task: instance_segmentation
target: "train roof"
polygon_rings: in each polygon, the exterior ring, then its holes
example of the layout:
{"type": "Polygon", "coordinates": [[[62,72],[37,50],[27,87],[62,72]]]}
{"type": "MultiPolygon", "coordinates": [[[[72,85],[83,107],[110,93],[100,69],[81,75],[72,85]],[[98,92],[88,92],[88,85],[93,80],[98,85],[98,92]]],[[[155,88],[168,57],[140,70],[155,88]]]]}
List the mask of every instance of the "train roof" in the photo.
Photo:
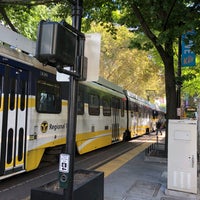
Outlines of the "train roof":
{"type": "Polygon", "coordinates": [[[114,84],[115,83],[110,82],[106,80],[101,77],[100,77],[98,81],[87,81],[79,82],[83,85],[85,85],[93,88],[96,89],[103,91],[108,92],[113,95],[115,95],[122,98],[125,98],[125,94],[123,92],[123,88],[114,84]]]}
{"type": "Polygon", "coordinates": [[[139,104],[143,104],[144,105],[148,103],[146,102],[145,101],[145,100],[137,95],[127,90],[124,90],[124,92],[129,100],[135,102],[139,104]]]}
{"type": "Polygon", "coordinates": [[[94,81],[94,82],[107,88],[111,89],[120,93],[124,93],[123,90],[123,88],[105,79],[101,77],[99,77],[98,81],[94,81]]]}
{"type": "Polygon", "coordinates": [[[37,60],[37,59],[32,56],[25,53],[23,53],[15,48],[11,48],[5,45],[0,45],[0,56],[2,56],[4,60],[5,58],[8,59],[15,60],[17,62],[23,63],[30,66],[34,66],[36,68],[50,72],[55,74],[56,73],[56,69],[50,66],[46,65],[44,65],[37,60]]]}
{"type": "Polygon", "coordinates": [[[127,98],[131,101],[135,102],[141,105],[151,108],[151,109],[160,110],[156,105],[146,100],[131,92],[127,90],[124,90],[124,94],[125,93],[127,98]]]}

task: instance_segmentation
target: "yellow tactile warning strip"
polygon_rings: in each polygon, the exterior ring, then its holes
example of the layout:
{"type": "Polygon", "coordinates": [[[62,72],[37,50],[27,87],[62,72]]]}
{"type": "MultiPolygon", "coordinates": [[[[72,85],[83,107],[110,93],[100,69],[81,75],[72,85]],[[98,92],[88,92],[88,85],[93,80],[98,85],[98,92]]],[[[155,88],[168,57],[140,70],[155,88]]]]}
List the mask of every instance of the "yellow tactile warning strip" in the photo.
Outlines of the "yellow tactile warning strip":
{"type": "Polygon", "coordinates": [[[100,167],[95,169],[95,170],[99,171],[103,171],[104,173],[104,177],[106,177],[110,175],[112,173],[118,169],[130,160],[146,149],[148,147],[152,144],[150,143],[145,143],[129,151],[122,155],[107,163],[101,166],[100,167]]]}

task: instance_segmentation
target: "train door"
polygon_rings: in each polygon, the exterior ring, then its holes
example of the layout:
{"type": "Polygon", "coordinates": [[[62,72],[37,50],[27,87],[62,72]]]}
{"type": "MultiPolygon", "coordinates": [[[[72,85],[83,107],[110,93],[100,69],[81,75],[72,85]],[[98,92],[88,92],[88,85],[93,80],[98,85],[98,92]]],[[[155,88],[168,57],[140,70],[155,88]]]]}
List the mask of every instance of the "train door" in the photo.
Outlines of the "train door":
{"type": "Polygon", "coordinates": [[[113,117],[112,124],[112,142],[115,142],[119,140],[119,130],[120,116],[119,116],[120,114],[119,109],[120,111],[119,107],[120,109],[120,100],[116,98],[113,97],[112,100],[112,119],[113,117]]]}
{"type": "Polygon", "coordinates": [[[21,69],[19,69],[6,65],[1,65],[1,72],[0,76],[1,86],[0,84],[1,90],[1,112],[0,117],[1,133],[0,138],[1,136],[0,151],[0,175],[14,173],[25,169],[25,159],[26,137],[26,124],[27,110],[28,76],[28,72],[21,69]]]}
{"type": "Polygon", "coordinates": [[[138,105],[134,102],[132,102],[130,110],[131,110],[130,112],[130,116],[129,116],[131,120],[131,137],[136,137],[138,134],[138,122],[139,124],[138,119],[138,105]]]}

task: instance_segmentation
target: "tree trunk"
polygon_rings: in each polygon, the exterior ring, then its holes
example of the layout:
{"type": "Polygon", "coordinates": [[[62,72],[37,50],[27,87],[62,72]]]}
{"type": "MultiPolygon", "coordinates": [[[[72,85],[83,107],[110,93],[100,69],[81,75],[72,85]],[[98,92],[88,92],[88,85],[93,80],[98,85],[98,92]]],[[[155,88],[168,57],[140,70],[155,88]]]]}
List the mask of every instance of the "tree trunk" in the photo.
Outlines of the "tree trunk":
{"type": "Polygon", "coordinates": [[[165,68],[165,78],[166,96],[166,104],[167,102],[166,109],[166,118],[169,119],[176,119],[177,117],[177,105],[176,85],[175,74],[174,70],[173,53],[173,47],[172,43],[166,43],[165,46],[165,55],[163,58],[163,60],[165,68]]]}
{"type": "Polygon", "coordinates": [[[165,78],[166,96],[166,118],[169,119],[176,119],[177,117],[177,113],[176,106],[177,108],[176,101],[176,86],[175,82],[174,67],[172,62],[170,56],[167,60],[167,62],[165,64],[165,78]]]}
{"type": "Polygon", "coordinates": [[[173,51],[173,47],[172,43],[166,43],[165,46],[165,52],[164,57],[162,54],[162,59],[164,63],[165,69],[165,79],[166,97],[166,127],[165,146],[165,152],[169,151],[168,150],[168,120],[171,119],[176,119],[177,117],[177,104],[176,85],[175,74],[174,70],[173,51]]]}
{"type": "MultiPolygon", "coordinates": [[[[143,29],[143,30],[147,37],[151,40],[158,52],[164,64],[165,70],[165,79],[166,99],[166,127],[165,148],[166,152],[167,151],[168,141],[168,119],[176,119],[177,117],[177,102],[176,87],[176,83],[174,70],[173,51],[173,42],[172,38],[169,37],[167,41],[163,45],[159,42],[157,37],[156,36],[151,30],[148,25],[138,6],[134,3],[132,3],[131,6],[133,10],[133,12],[139,21],[143,29]]],[[[166,23],[165,26],[165,30],[163,31],[166,31],[166,23]]]]}

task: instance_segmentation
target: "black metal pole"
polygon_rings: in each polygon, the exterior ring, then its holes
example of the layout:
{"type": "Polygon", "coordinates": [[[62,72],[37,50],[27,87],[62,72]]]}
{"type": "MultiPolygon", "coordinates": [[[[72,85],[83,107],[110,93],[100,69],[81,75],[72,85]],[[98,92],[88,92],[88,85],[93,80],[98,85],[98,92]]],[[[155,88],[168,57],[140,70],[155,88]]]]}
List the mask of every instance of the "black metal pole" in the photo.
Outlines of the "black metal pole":
{"type": "MultiPolygon", "coordinates": [[[[78,81],[76,77],[72,76],[70,76],[69,96],[68,103],[68,119],[67,134],[66,153],[70,155],[69,171],[68,178],[68,185],[66,189],[64,189],[64,196],[65,200],[73,200],[73,191],[74,171],[74,166],[75,148],[76,130],[77,110],[77,99],[78,81]]],[[[82,0],[78,0],[72,4],[72,26],[78,30],[79,32],[81,29],[82,7],[82,0]]],[[[74,69],[78,71],[79,66],[79,62],[76,62],[74,69]]],[[[78,56],[80,52],[80,49],[79,48],[77,54],[78,56]]]]}

